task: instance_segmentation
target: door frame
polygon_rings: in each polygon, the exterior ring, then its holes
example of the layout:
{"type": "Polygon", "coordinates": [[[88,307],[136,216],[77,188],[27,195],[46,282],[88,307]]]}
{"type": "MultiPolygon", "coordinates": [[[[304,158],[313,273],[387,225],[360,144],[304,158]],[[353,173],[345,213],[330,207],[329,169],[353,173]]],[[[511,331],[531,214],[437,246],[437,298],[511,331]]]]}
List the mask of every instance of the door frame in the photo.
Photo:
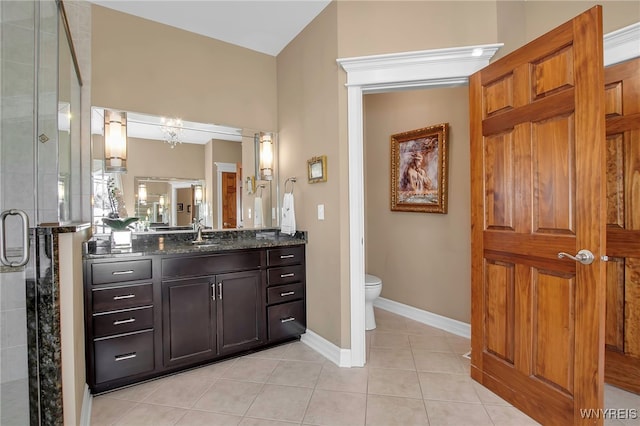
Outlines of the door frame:
{"type": "MultiPolygon", "coordinates": [[[[348,136],[349,170],[348,179],[349,195],[350,315],[350,349],[340,351],[339,365],[345,367],[364,366],[366,361],[364,315],[364,263],[365,253],[364,216],[365,212],[364,199],[363,122],[363,96],[367,94],[419,88],[454,87],[468,84],[468,77],[488,64],[503,43],[447,49],[437,49],[404,53],[345,58],[337,59],[338,64],[347,72],[348,108],[348,136]],[[475,49],[483,49],[479,56],[472,56],[475,49]]],[[[640,22],[639,22],[604,35],[604,67],[640,56],[640,22]]]]}

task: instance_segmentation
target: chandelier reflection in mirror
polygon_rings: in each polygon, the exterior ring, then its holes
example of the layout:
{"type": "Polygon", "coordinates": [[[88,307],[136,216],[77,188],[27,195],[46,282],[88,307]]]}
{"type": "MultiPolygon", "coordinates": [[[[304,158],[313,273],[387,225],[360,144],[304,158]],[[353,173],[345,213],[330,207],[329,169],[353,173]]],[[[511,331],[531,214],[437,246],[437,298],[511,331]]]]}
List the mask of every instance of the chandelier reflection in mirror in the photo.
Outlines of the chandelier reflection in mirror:
{"type": "Polygon", "coordinates": [[[168,119],[163,117],[161,120],[162,122],[161,131],[163,135],[165,142],[169,144],[172,149],[179,143],[182,143],[181,136],[183,129],[183,124],[182,120],[177,118],[173,119],[173,118],[168,119]]]}

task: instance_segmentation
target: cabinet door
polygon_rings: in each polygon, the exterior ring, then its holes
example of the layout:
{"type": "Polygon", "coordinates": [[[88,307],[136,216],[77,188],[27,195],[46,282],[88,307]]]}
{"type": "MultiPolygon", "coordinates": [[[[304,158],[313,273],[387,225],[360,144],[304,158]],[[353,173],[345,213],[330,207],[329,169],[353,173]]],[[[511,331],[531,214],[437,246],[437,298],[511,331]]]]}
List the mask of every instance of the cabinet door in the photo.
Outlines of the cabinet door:
{"type": "Polygon", "coordinates": [[[263,342],[264,338],[264,330],[265,306],[263,298],[262,271],[248,271],[242,272],[216,275],[218,307],[218,332],[221,354],[228,354],[254,347],[263,342]]]}
{"type": "Polygon", "coordinates": [[[215,282],[213,277],[202,277],[202,278],[168,281],[162,282],[163,352],[165,366],[190,363],[213,358],[217,355],[216,326],[215,282]]]}

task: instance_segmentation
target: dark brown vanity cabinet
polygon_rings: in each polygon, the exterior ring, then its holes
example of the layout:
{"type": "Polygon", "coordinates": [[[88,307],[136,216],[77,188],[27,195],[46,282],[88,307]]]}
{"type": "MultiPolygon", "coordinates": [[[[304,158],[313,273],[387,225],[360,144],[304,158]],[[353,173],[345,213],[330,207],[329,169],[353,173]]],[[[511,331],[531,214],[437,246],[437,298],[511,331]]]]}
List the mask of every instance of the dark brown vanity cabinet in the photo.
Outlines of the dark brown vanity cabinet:
{"type": "Polygon", "coordinates": [[[268,338],[270,342],[274,342],[292,338],[306,332],[305,281],[305,246],[300,245],[267,250],[267,312],[268,338]]]}
{"type": "Polygon", "coordinates": [[[304,245],[286,247],[247,249],[210,253],[139,256],[88,259],[84,261],[87,379],[92,393],[102,392],[251,350],[298,337],[306,331],[304,245]]]}
{"type": "Polygon", "coordinates": [[[162,282],[163,342],[164,362],[166,366],[202,361],[252,348],[264,342],[264,304],[262,296],[263,288],[262,272],[257,270],[229,273],[190,279],[182,279],[162,282]]]}

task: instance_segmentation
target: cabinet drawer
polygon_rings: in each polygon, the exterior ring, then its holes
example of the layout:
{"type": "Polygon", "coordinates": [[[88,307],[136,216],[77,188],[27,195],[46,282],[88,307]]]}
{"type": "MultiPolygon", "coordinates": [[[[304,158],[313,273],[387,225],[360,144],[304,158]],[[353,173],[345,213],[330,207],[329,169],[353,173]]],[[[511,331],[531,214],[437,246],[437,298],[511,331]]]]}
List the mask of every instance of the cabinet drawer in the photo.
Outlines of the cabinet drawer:
{"type": "Polygon", "coordinates": [[[196,257],[186,257],[168,258],[162,260],[162,278],[212,275],[223,273],[244,270],[259,269],[262,265],[262,251],[255,251],[196,257]]]}
{"type": "Polygon", "coordinates": [[[285,284],[296,282],[303,281],[304,275],[304,265],[296,265],[294,266],[288,266],[284,267],[272,268],[267,271],[268,277],[268,286],[274,285],[285,284]]]}
{"type": "Polygon", "coordinates": [[[300,299],[304,297],[304,284],[299,282],[292,284],[284,285],[273,287],[269,287],[267,290],[267,304],[273,304],[287,302],[294,300],[300,299]]]}
{"type": "Polygon", "coordinates": [[[96,382],[100,383],[149,371],[154,369],[153,336],[153,331],[147,331],[139,333],[111,338],[102,339],[94,341],[96,382]]]}
{"type": "Polygon", "coordinates": [[[306,322],[304,301],[302,300],[268,307],[268,320],[269,340],[274,341],[296,336],[304,333],[306,329],[306,322]]]}
{"type": "Polygon", "coordinates": [[[275,249],[269,249],[267,253],[267,262],[268,266],[272,266],[289,265],[303,263],[304,259],[304,247],[300,246],[293,246],[291,247],[286,247],[275,249]]]}
{"type": "Polygon", "coordinates": [[[128,281],[151,279],[152,274],[151,261],[149,258],[144,260],[126,261],[103,263],[95,263],[91,265],[92,282],[95,286],[97,284],[114,283],[128,281]]]}
{"type": "Polygon", "coordinates": [[[153,300],[153,293],[152,284],[144,284],[140,285],[115,287],[111,287],[103,289],[92,289],[93,301],[92,306],[94,313],[101,312],[124,309],[134,307],[148,305],[152,304],[153,300]]]}
{"type": "Polygon", "coordinates": [[[104,314],[98,314],[93,316],[93,325],[94,337],[101,337],[125,333],[147,329],[153,327],[153,307],[147,307],[130,309],[104,314]]]}

